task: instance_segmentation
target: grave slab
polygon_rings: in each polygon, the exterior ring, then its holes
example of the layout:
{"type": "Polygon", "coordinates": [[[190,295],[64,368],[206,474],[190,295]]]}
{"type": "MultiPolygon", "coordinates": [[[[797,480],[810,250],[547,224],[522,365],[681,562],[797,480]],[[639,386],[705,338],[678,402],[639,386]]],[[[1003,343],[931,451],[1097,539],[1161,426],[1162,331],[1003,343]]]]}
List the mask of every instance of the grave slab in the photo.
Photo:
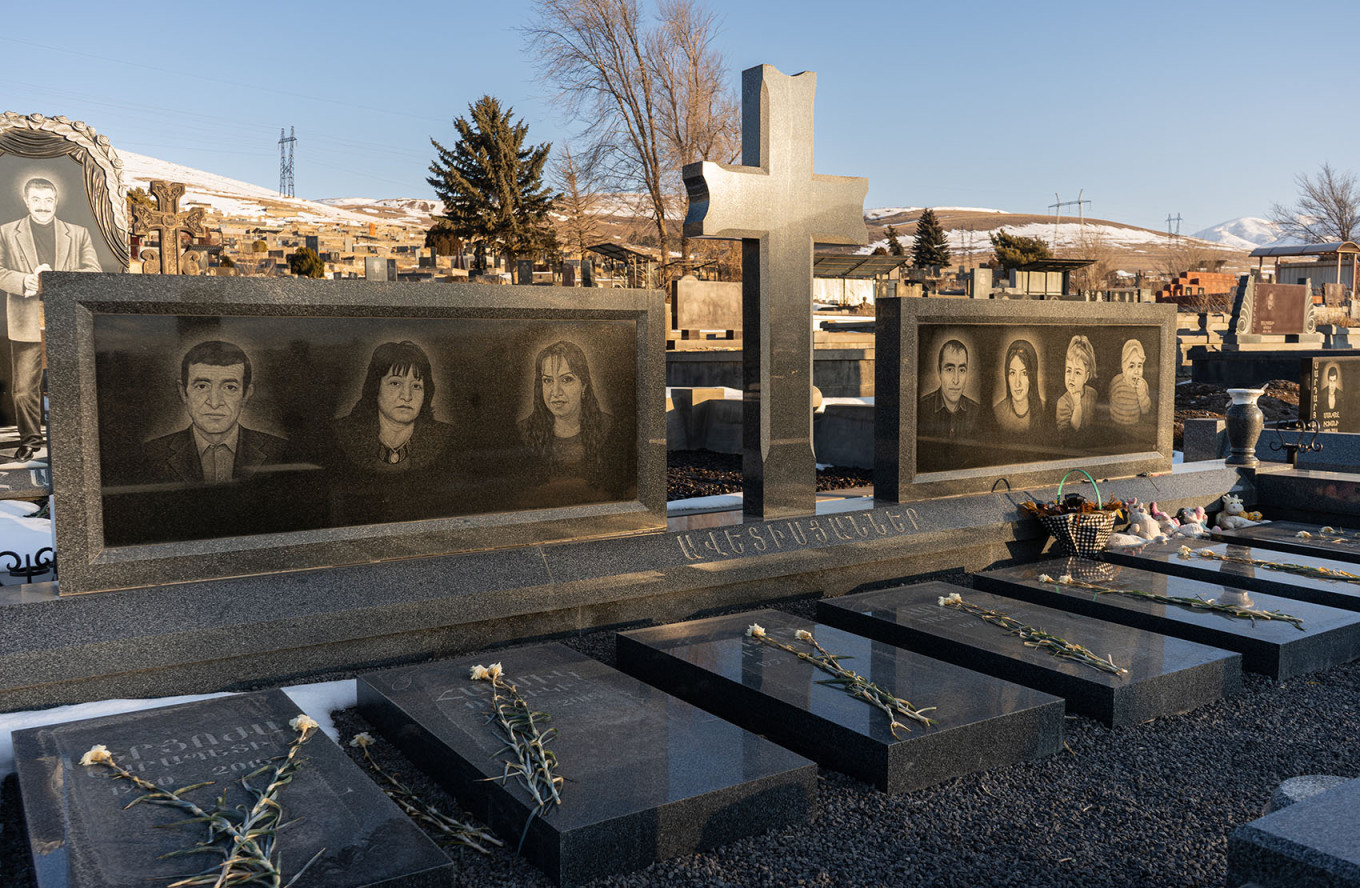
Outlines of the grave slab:
{"type": "MultiPolygon", "coordinates": [[[[169,790],[208,780],[215,785],[186,793],[184,797],[207,809],[226,790],[228,805],[249,803],[249,797],[235,782],[272,758],[283,755],[296,734],[288,725],[299,709],[282,691],[273,690],[19,731],[14,734],[15,756],[38,888],[144,888],[203,870],[219,860],[211,854],[159,860],[159,855],[191,846],[205,835],[200,825],[166,827],[190,816],[179,809],[150,804],[123,809],[141,793],[103,766],[81,767],[80,758],[96,744],[106,745],[120,766],[169,790]]],[[[317,731],[302,748],[304,763],[278,797],[286,820],[294,821],[278,834],[285,883],[324,848],[294,888],[418,888],[448,884],[454,868],[446,855],[419,830],[330,738],[317,731]]]]}
{"type": "Polygon", "coordinates": [[[1241,687],[1241,655],[1208,646],[941,582],[930,582],[818,601],[818,616],[825,622],[987,674],[998,676],[1065,698],[1069,711],[1094,718],[1112,726],[1124,726],[1186,711],[1237,693],[1241,687]],[[1115,675],[1026,646],[1018,637],[973,615],[937,604],[938,598],[957,592],[970,603],[1003,612],[1021,622],[1084,646],[1099,657],[1109,657],[1128,674],[1115,675]]]}
{"type": "Polygon", "coordinates": [[[1238,588],[1354,611],[1360,610],[1360,582],[1301,575],[1282,570],[1199,556],[1199,550],[1208,549],[1217,554],[1279,564],[1294,564],[1299,566],[1360,574],[1354,564],[1326,558],[1282,552],[1261,546],[1198,540],[1187,542],[1149,543],[1145,546],[1106,549],[1101,556],[1104,561],[1215,583],[1227,583],[1238,588]],[[1183,555],[1180,550],[1181,545],[1188,546],[1193,554],[1183,555]]]}
{"type": "Polygon", "coordinates": [[[1063,703],[1053,696],[773,610],[698,620],[620,633],[617,645],[620,667],[649,682],[820,762],[892,793],[916,789],[971,772],[1043,757],[1059,750],[1063,737],[1063,703]],[[813,650],[794,640],[795,631],[806,628],[832,654],[846,657],[844,665],[917,707],[937,707],[927,715],[938,722],[929,727],[901,718],[910,730],[893,737],[887,714],[833,685],[821,684],[831,675],[783,650],[745,636],[746,626],[758,622],[771,637],[800,649],[813,650]]]}
{"type": "Polygon", "coordinates": [[[1240,545],[1257,546],[1278,551],[1360,564],[1360,530],[1313,523],[1279,521],[1235,530],[1212,531],[1214,540],[1240,545]],[[1324,533],[1323,526],[1331,528],[1330,532],[1324,533]],[[1299,533],[1307,533],[1308,537],[1300,537],[1299,533]]]}
{"type": "Polygon", "coordinates": [[[1282,680],[1360,658],[1360,613],[1259,593],[1249,594],[1229,585],[1199,581],[1124,566],[1074,558],[1062,558],[974,574],[974,586],[994,593],[1237,652],[1243,655],[1243,669],[1282,680]],[[1038,576],[1060,577],[1067,574],[1075,580],[1114,589],[1129,589],[1156,594],[1209,600],[1287,614],[1302,619],[1302,629],[1285,621],[1250,620],[1204,610],[1060,584],[1040,582],[1038,576]]]}
{"type": "Polygon", "coordinates": [[[1344,785],[1288,806],[1237,828],[1228,837],[1228,886],[1253,884],[1265,888],[1301,888],[1305,886],[1326,886],[1336,888],[1360,886],[1360,821],[1353,815],[1360,802],[1360,780],[1351,780],[1344,785]]]}
{"type": "MultiPolygon", "coordinates": [[[[563,886],[647,866],[655,861],[720,845],[742,837],[806,822],[816,809],[816,766],[806,759],[557,643],[506,650],[498,655],[507,675],[535,710],[548,714],[557,733],[549,745],[564,780],[561,805],[531,821],[520,852],[563,886]]],[[[488,682],[469,680],[469,668],[487,658],[451,660],[371,674],[358,679],[359,709],[408,757],[474,813],[511,842],[518,842],[534,804],[525,788],[515,780],[489,782],[503,775],[502,740],[489,721],[491,688],[488,682]]]]}

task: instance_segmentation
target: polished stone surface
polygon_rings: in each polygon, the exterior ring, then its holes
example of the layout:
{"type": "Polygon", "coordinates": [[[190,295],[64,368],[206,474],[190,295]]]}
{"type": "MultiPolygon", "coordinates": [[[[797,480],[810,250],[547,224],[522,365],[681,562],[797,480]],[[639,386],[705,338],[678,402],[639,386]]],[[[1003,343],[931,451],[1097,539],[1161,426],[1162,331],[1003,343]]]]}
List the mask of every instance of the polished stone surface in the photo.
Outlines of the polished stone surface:
{"type": "Polygon", "coordinates": [[[1230,834],[1228,840],[1228,886],[1254,884],[1263,888],[1360,887],[1360,821],[1354,814],[1360,803],[1360,780],[1351,780],[1342,786],[1316,795],[1239,827],[1230,834]]]}
{"type": "Polygon", "coordinates": [[[754,517],[770,518],[804,516],[814,511],[816,481],[812,437],[812,268],[814,243],[864,244],[868,238],[862,212],[867,179],[815,174],[813,167],[813,103],[817,78],[814,71],[788,76],[765,64],[742,71],[742,165],[729,165],[703,161],[685,165],[683,175],[689,199],[684,236],[741,239],[743,255],[742,305],[743,325],[743,463],[744,513],[754,517]]]}
{"type": "Polygon", "coordinates": [[[1244,669],[1281,680],[1353,660],[1360,655],[1360,613],[1261,593],[1247,593],[1230,585],[1203,582],[1126,566],[1072,558],[1060,558],[975,574],[974,586],[991,592],[1242,653],[1244,669]],[[1066,574],[1085,582],[1117,589],[1131,589],[1157,594],[1210,600],[1288,614],[1302,619],[1302,630],[1287,622],[1236,618],[1220,613],[1036,580],[1041,574],[1056,578],[1066,574]]]}
{"type": "Polygon", "coordinates": [[[979,770],[1042,757],[1060,749],[1063,736],[1063,704],[1058,698],[824,625],[814,624],[771,609],[620,633],[617,644],[620,667],[650,683],[814,759],[891,792],[916,789],[979,770]],[[772,638],[804,651],[814,650],[793,637],[799,628],[812,631],[817,641],[832,654],[845,657],[844,665],[917,707],[936,707],[926,715],[938,721],[930,727],[902,718],[908,729],[893,737],[886,713],[826,682],[832,675],[785,651],[744,635],[748,624],[759,623],[772,638]]]}
{"type": "Polygon", "coordinates": [[[1106,549],[1101,558],[1107,561],[1214,583],[1227,583],[1238,588],[1355,611],[1360,609],[1360,581],[1300,575],[1283,570],[1180,553],[1181,545],[1188,546],[1193,554],[1204,548],[1222,554],[1278,564],[1294,564],[1360,575],[1360,569],[1353,564],[1326,558],[1282,552],[1270,548],[1202,540],[1184,542],[1148,543],[1137,547],[1106,549]]]}
{"type": "MultiPolygon", "coordinates": [[[[506,650],[497,657],[532,708],[548,715],[557,735],[548,743],[563,778],[562,804],[531,821],[521,852],[560,884],[577,884],[597,877],[644,867],[658,860],[719,845],[744,836],[803,823],[816,811],[816,767],[812,762],[561,645],[549,644],[506,650]]],[[[533,804],[525,788],[515,781],[488,782],[503,775],[502,740],[489,721],[491,686],[469,679],[469,668],[486,657],[438,662],[369,674],[358,680],[360,710],[403,752],[477,816],[510,841],[519,841],[533,804]]]]}
{"type": "Polygon", "coordinates": [[[1241,655],[1204,645],[938,581],[857,594],[818,602],[818,618],[834,625],[1063,697],[1069,711],[1095,718],[1114,727],[1187,711],[1238,692],[1241,687],[1241,655]],[[1123,675],[1112,674],[1028,647],[1018,638],[972,614],[938,605],[938,598],[957,592],[968,602],[1000,612],[1077,644],[1129,671],[1123,675]]]}
{"type": "MultiPolygon", "coordinates": [[[[210,807],[225,790],[228,804],[249,804],[249,796],[234,783],[270,759],[285,754],[295,734],[288,724],[300,711],[283,692],[275,690],[25,730],[14,733],[15,755],[38,888],[136,888],[165,883],[211,866],[216,858],[205,854],[158,861],[159,855],[191,846],[206,834],[199,825],[166,827],[190,816],[178,809],[144,803],[124,810],[140,793],[102,766],[82,767],[78,761],[94,744],[106,745],[119,765],[170,790],[208,780],[215,785],[188,792],[184,798],[210,807]]],[[[318,731],[303,747],[304,763],[278,797],[289,825],[278,834],[286,882],[323,847],[324,851],[296,884],[296,888],[422,888],[448,884],[454,869],[447,856],[407,818],[328,736],[318,731]]]]}
{"type": "MultiPolygon", "coordinates": [[[[1213,538],[1218,541],[1242,545],[1263,547],[1272,550],[1360,564],[1360,529],[1291,521],[1273,521],[1266,524],[1232,530],[1213,531],[1213,538]],[[1331,527],[1329,532],[1323,533],[1323,527],[1331,527]],[[1307,537],[1300,538],[1299,533],[1308,533],[1307,537]]],[[[1360,568],[1354,568],[1351,572],[1360,572],[1360,568]]]]}

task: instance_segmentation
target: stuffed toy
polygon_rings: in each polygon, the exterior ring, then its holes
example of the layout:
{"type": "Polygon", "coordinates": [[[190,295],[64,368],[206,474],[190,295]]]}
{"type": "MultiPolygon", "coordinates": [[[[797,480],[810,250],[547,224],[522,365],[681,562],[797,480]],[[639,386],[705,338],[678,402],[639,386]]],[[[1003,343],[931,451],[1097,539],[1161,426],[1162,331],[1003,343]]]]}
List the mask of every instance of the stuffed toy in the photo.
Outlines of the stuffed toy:
{"type": "Polygon", "coordinates": [[[1230,494],[1224,494],[1221,499],[1222,509],[1217,519],[1215,527],[1216,530],[1225,530],[1238,529],[1253,526],[1261,522],[1247,517],[1240,497],[1230,494]]]}

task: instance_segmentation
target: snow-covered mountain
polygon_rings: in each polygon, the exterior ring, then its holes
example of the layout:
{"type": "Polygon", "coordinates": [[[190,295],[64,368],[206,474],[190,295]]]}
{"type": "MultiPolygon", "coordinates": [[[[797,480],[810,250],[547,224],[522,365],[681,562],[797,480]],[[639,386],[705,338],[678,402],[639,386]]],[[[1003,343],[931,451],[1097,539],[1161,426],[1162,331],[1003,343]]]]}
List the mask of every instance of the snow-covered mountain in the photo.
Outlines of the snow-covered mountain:
{"type": "Polygon", "coordinates": [[[1278,225],[1268,220],[1257,217],[1246,216],[1230,220],[1194,233],[1193,237],[1212,242],[1219,243],[1241,250],[1249,251],[1259,246],[1269,246],[1290,245],[1300,243],[1296,238],[1282,237],[1278,225]]]}
{"type": "MultiPolygon", "coordinates": [[[[1011,235],[1036,238],[1059,250],[1106,247],[1138,254],[1144,254],[1165,249],[1167,242],[1166,234],[1146,229],[1103,222],[1087,222],[1083,225],[1077,221],[1063,222],[1056,226],[1051,222],[1027,221],[1034,218],[1002,213],[997,222],[986,227],[974,222],[968,229],[947,228],[946,237],[953,255],[979,255],[992,252],[990,236],[1002,228],[1011,235]]],[[[877,247],[888,247],[887,238],[869,243],[855,252],[862,254],[870,253],[877,247]]],[[[909,250],[914,239],[910,234],[899,234],[899,241],[909,250]]],[[[1221,245],[1224,250],[1240,248],[1221,245]]],[[[1211,248],[1219,245],[1208,243],[1211,248]]]]}

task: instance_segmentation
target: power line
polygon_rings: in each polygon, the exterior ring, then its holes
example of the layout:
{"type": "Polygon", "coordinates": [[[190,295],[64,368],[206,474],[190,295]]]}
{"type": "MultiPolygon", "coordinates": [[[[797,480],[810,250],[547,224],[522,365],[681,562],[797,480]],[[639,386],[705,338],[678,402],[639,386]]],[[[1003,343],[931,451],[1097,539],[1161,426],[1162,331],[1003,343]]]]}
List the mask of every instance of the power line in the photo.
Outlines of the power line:
{"type": "Polygon", "coordinates": [[[293,127],[290,126],[287,138],[284,137],[284,132],[281,127],[279,140],[280,156],[280,179],[279,192],[281,196],[294,197],[294,146],[297,140],[293,132],[293,127]]]}

